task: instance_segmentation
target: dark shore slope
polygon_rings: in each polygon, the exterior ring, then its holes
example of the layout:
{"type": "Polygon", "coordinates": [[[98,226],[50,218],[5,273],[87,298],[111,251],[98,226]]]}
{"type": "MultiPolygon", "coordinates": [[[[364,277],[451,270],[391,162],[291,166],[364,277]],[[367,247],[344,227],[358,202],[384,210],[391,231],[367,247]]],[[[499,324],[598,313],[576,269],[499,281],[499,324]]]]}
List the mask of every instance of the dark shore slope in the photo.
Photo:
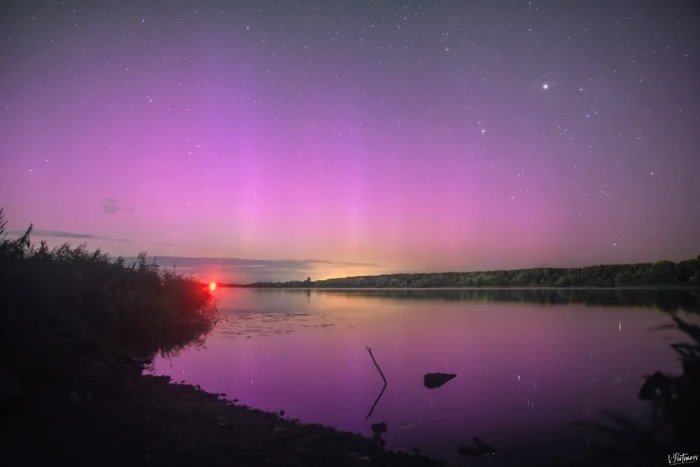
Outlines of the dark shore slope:
{"type": "Polygon", "coordinates": [[[166,377],[136,376],[127,379],[122,375],[111,380],[109,389],[87,392],[59,386],[46,387],[24,412],[4,421],[0,439],[1,463],[7,466],[67,465],[104,466],[152,466],[157,465],[180,466],[342,466],[439,466],[439,462],[406,454],[388,452],[367,438],[317,425],[305,425],[268,413],[233,404],[191,386],[170,384],[166,377]]]}
{"type": "Polygon", "coordinates": [[[233,404],[191,386],[170,384],[166,378],[142,375],[142,369],[157,352],[175,353],[183,346],[200,343],[217,322],[218,315],[212,294],[196,281],[159,270],[156,265],[147,263],[144,254],[131,266],[98,252],[64,246],[50,251],[43,243],[38,249],[29,242],[29,233],[14,241],[6,238],[0,209],[0,407],[0,466],[70,465],[75,466],[167,465],[172,466],[434,466],[440,463],[421,457],[388,452],[368,438],[319,426],[305,425],[268,413],[233,404]]]}

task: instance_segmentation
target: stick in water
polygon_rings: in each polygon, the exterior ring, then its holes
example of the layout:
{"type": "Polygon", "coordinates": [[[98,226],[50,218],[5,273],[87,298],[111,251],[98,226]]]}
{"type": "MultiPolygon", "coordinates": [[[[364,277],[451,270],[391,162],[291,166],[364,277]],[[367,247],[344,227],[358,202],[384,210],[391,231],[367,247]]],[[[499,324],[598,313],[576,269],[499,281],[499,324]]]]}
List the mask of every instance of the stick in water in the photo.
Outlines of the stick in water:
{"type": "Polygon", "coordinates": [[[386,386],[387,382],[387,381],[381,369],[373,356],[371,348],[368,346],[366,346],[366,348],[370,355],[383,380],[386,386]]]}
{"type": "Polygon", "coordinates": [[[387,381],[381,369],[375,359],[369,346],[365,346],[370,355],[374,364],[378,370],[384,382],[383,387],[377,398],[371,408],[366,418],[366,420],[370,418],[373,412],[379,401],[382,397],[386,389],[387,385],[387,381]]]}
{"type": "Polygon", "coordinates": [[[379,394],[379,395],[373,404],[367,416],[366,415],[366,419],[370,418],[375,408],[382,397],[387,387],[387,386],[386,382],[385,382],[382,389],[379,394]]]}

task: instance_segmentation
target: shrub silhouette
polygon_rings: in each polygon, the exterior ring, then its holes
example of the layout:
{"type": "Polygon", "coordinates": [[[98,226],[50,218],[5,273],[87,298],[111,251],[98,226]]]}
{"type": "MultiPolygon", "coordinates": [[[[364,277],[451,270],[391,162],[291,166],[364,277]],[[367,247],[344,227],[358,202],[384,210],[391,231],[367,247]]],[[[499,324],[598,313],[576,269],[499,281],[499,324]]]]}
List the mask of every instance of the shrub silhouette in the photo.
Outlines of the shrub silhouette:
{"type": "Polygon", "coordinates": [[[70,380],[76,374],[78,360],[87,358],[112,365],[114,355],[124,353],[146,357],[152,356],[157,352],[172,352],[189,343],[201,342],[219,319],[215,301],[210,291],[191,278],[160,270],[155,261],[148,262],[144,252],[129,266],[122,257],[114,259],[99,250],[89,252],[84,244],[74,248],[67,244],[51,249],[43,241],[37,249],[30,241],[31,225],[21,237],[14,239],[8,238],[4,213],[0,208],[0,295],[3,299],[0,315],[0,359],[26,383],[46,379],[70,380]]]}

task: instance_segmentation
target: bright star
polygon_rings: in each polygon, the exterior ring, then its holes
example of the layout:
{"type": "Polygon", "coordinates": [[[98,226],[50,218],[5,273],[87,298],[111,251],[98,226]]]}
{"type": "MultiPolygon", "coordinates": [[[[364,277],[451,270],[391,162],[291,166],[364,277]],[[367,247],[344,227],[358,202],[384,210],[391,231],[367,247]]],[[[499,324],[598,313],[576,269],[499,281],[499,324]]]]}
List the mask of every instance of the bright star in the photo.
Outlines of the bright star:
{"type": "Polygon", "coordinates": [[[545,91],[546,90],[549,88],[549,84],[546,83],[542,85],[542,87],[545,91]]]}

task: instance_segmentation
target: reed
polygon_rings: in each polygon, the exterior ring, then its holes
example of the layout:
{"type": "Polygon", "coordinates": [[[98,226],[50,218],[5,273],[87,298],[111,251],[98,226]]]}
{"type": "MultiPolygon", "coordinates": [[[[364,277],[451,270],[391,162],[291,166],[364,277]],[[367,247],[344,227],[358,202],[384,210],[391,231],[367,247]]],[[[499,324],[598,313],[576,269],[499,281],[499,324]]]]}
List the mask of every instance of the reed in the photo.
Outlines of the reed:
{"type": "Polygon", "coordinates": [[[145,252],[129,265],[121,256],[115,259],[99,250],[89,252],[85,245],[72,248],[68,243],[50,250],[44,241],[37,247],[30,242],[32,226],[18,239],[7,238],[5,214],[0,208],[0,339],[1,361],[18,373],[32,374],[51,372],[70,376],[70,368],[78,355],[109,363],[114,355],[125,353],[149,358],[158,352],[171,353],[191,343],[200,343],[220,319],[212,293],[193,278],[160,269],[155,260],[148,262],[145,252]]]}

